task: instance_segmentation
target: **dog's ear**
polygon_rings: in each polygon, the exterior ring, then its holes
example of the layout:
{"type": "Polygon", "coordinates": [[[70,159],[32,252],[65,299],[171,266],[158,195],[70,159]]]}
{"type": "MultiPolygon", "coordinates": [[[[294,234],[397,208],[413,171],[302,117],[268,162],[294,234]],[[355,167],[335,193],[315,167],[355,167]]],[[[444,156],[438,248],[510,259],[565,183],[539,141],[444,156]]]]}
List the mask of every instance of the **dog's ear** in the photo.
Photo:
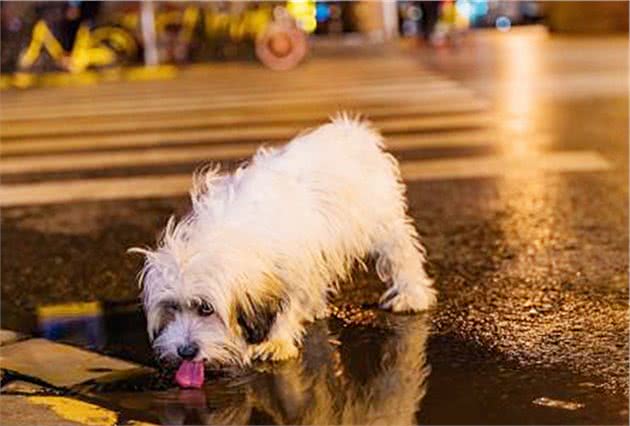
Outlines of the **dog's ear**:
{"type": "Polygon", "coordinates": [[[237,302],[235,311],[236,321],[246,342],[250,344],[258,344],[265,341],[275,321],[277,316],[284,309],[284,298],[277,281],[269,286],[269,282],[258,294],[248,294],[241,300],[237,302]]]}

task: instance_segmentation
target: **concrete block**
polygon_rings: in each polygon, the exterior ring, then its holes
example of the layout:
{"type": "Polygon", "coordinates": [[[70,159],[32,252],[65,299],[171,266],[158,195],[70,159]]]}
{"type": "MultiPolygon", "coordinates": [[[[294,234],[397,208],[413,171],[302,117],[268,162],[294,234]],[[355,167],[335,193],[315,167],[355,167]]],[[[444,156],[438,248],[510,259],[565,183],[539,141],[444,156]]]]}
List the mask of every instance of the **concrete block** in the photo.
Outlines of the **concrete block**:
{"type": "Polygon", "coordinates": [[[99,378],[110,374],[143,367],[137,364],[113,358],[96,353],[43,339],[31,339],[0,347],[0,367],[16,371],[29,376],[37,378],[58,387],[69,387],[93,379],[99,378]]]}

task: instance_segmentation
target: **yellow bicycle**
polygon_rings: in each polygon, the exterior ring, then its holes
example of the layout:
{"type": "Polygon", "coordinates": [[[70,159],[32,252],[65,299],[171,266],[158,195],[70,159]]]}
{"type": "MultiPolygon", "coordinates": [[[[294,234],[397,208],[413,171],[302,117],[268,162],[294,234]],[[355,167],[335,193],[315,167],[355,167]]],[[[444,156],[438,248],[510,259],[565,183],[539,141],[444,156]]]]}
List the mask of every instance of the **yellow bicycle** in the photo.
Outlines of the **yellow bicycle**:
{"type": "Polygon", "coordinates": [[[93,67],[101,67],[119,64],[130,58],[136,58],[138,48],[134,37],[122,28],[112,27],[102,27],[92,30],[86,25],[82,24],[78,29],[73,46],[70,52],[66,52],[54,35],[44,20],[39,20],[34,26],[29,44],[19,58],[19,68],[23,71],[29,71],[42,57],[43,52],[47,53],[57,66],[73,73],[81,72],[93,67]]]}

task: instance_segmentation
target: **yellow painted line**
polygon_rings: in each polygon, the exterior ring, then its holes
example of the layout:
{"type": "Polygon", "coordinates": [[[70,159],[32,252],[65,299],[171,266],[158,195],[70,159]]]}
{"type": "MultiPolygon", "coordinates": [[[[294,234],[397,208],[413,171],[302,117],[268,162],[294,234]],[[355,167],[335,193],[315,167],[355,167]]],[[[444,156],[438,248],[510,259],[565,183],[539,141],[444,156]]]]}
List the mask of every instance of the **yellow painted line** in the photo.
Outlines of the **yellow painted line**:
{"type": "MultiPolygon", "coordinates": [[[[192,147],[176,147],[153,149],[144,149],[109,152],[104,152],[51,154],[21,157],[5,158],[0,158],[0,174],[7,175],[21,173],[62,171],[111,168],[116,167],[129,167],[168,164],[176,164],[234,159],[242,159],[252,155],[261,144],[255,143],[233,144],[228,146],[192,147]]],[[[387,138],[387,145],[390,150],[414,149],[432,147],[474,146],[489,145],[496,139],[486,131],[469,131],[440,134],[392,136],[387,138]]],[[[266,144],[272,146],[286,142],[266,144]]],[[[6,153],[3,146],[2,152],[6,153]]]]}
{"type": "Polygon", "coordinates": [[[37,314],[40,319],[46,319],[56,317],[77,317],[91,315],[100,315],[102,311],[101,306],[99,302],[78,302],[74,303],[69,303],[53,305],[37,306],[37,314]]]}
{"type": "MultiPolygon", "coordinates": [[[[88,426],[113,426],[118,424],[118,414],[115,412],[97,405],[66,397],[56,396],[31,396],[26,398],[29,403],[37,405],[43,405],[49,408],[57,415],[65,420],[88,426]]],[[[128,420],[125,424],[131,426],[154,426],[154,424],[146,422],[134,420],[128,420]]]]}
{"type": "Polygon", "coordinates": [[[59,416],[66,420],[89,426],[116,426],[118,415],[114,412],[99,406],[70,398],[57,396],[31,396],[26,398],[30,403],[38,405],[44,405],[48,407],[59,416]]]}
{"type": "MultiPolygon", "coordinates": [[[[35,138],[5,142],[0,145],[0,153],[4,155],[34,153],[44,153],[65,152],[98,148],[134,148],[162,145],[220,143],[253,141],[258,143],[273,140],[288,140],[305,129],[303,123],[281,125],[268,125],[234,126],[222,128],[182,130],[156,131],[128,134],[113,134],[65,137],[35,138]]],[[[491,124],[490,114],[470,113],[439,116],[423,116],[408,118],[394,118],[375,121],[375,126],[384,133],[431,131],[458,128],[480,128],[491,124]]]]}
{"type": "MultiPolygon", "coordinates": [[[[403,162],[401,166],[403,178],[409,182],[427,180],[454,179],[489,177],[517,177],[530,176],[536,173],[581,172],[589,172],[607,170],[611,168],[610,163],[597,153],[590,151],[570,151],[562,152],[545,153],[524,157],[507,157],[501,155],[441,160],[427,160],[403,162]]],[[[20,205],[31,205],[80,201],[151,198],[159,198],[186,194],[190,188],[191,178],[189,174],[75,180],[9,185],[0,185],[0,206],[5,207],[20,205]]]]}

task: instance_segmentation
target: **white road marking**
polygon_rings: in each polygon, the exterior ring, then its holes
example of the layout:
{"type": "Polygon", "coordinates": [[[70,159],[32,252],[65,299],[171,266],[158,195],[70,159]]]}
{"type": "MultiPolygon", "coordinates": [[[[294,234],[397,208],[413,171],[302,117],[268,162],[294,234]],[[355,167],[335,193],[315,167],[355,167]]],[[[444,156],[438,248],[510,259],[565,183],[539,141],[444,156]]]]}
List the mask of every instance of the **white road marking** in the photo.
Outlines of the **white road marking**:
{"type": "MultiPolygon", "coordinates": [[[[99,169],[167,164],[175,164],[245,158],[251,156],[261,144],[254,143],[215,146],[189,147],[184,148],[176,147],[153,149],[137,149],[128,151],[51,154],[4,158],[0,159],[0,174],[7,175],[20,173],[99,169]]],[[[467,132],[451,132],[442,134],[394,135],[387,138],[387,145],[390,150],[396,150],[426,148],[477,146],[484,146],[491,145],[495,138],[491,133],[484,131],[469,131],[467,132]]]]}
{"type": "MultiPolygon", "coordinates": [[[[73,151],[97,148],[115,148],[146,147],[164,144],[201,143],[218,143],[240,141],[250,141],[261,142],[281,139],[287,141],[305,128],[301,123],[285,125],[255,125],[244,127],[244,125],[221,128],[154,131],[130,134],[115,134],[93,135],[86,137],[82,135],[58,137],[24,139],[13,141],[4,141],[0,147],[1,155],[33,153],[49,153],[65,151],[73,151]]],[[[385,133],[403,129],[407,132],[470,127],[479,127],[489,124],[491,117],[487,114],[468,113],[464,114],[437,116],[424,116],[408,118],[395,118],[380,120],[376,123],[378,128],[385,133]]],[[[185,127],[186,118],[181,116],[180,120],[185,127]]]]}
{"type": "Polygon", "coordinates": [[[33,205],[79,201],[85,201],[168,197],[187,193],[191,183],[191,175],[187,175],[154,176],[123,178],[114,178],[79,180],[73,180],[13,185],[0,185],[0,206],[4,207],[20,205],[33,205]]]}
{"type": "Polygon", "coordinates": [[[584,172],[603,171],[611,168],[611,164],[598,153],[593,151],[560,151],[524,156],[507,156],[499,155],[464,158],[455,158],[439,160],[409,162],[400,164],[404,179],[408,181],[425,180],[479,178],[500,176],[513,177],[519,177],[548,172],[584,172]]]}
{"type": "MultiPolygon", "coordinates": [[[[163,82],[157,87],[134,83],[132,92],[122,84],[115,86],[100,86],[95,88],[100,91],[98,99],[103,102],[124,102],[129,101],[136,102],[140,99],[153,98],[182,101],[191,97],[225,95],[273,94],[274,90],[278,93],[286,92],[295,94],[306,90],[310,91],[331,90],[330,80],[325,84],[311,81],[302,81],[296,82],[284,78],[281,82],[260,84],[249,84],[241,78],[237,81],[229,81],[217,82],[212,79],[203,79],[203,84],[199,85],[199,80],[194,81],[194,84],[183,84],[178,80],[163,82]]],[[[28,96],[29,92],[22,92],[10,94],[2,101],[9,107],[41,107],[41,104],[58,99],[61,91],[72,103],[94,103],[94,93],[84,88],[78,91],[72,91],[72,86],[62,88],[49,88],[35,96],[28,96]]],[[[335,78],[334,84],[341,90],[370,86],[379,87],[394,87],[425,84],[437,81],[441,82],[452,81],[441,77],[420,75],[421,76],[403,77],[394,79],[381,76],[369,79],[335,78]]]]}
{"type": "MultiPolygon", "coordinates": [[[[4,207],[82,201],[152,198],[160,198],[185,194],[189,190],[191,179],[190,174],[175,175],[73,180],[9,185],[0,185],[0,206],[4,207]]],[[[521,177],[536,173],[553,172],[588,172],[608,170],[612,166],[599,154],[592,151],[568,151],[560,152],[543,153],[526,157],[509,157],[498,155],[455,159],[403,162],[401,166],[403,177],[408,182],[416,181],[489,177],[521,177]]]]}
{"type": "Polygon", "coordinates": [[[198,109],[239,107],[243,105],[265,107],[276,105],[291,105],[310,104],[337,99],[346,102],[351,100],[357,102],[384,100],[390,100],[394,97],[405,98],[407,102],[411,98],[421,102],[430,102],[435,99],[466,97],[472,99],[472,92],[454,82],[447,80],[438,80],[428,83],[404,85],[388,85],[372,87],[359,86],[347,88],[339,87],[323,88],[312,90],[303,90],[295,92],[283,91],[267,93],[233,94],[228,93],[203,96],[171,97],[141,97],[123,100],[70,103],[61,108],[46,107],[42,104],[33,106],[17,104],[12,107],[4,106],[3,111],[3,120],[32,119],[97,116],[105,111],[109,113],[121,113],[158,112],[169,111],[173,113],[198,109]]]}
{"type": "Polygon", "coordinates": [[[480,112],[487,109],[489,103],[476,99],[442,99],[429,103],[404,101],[372,104],[368,103],[359,104],[341,103],[337,100],[295,108],[288,115],[285,108],[272,108],[268,106],[264,109],[245,106],[230,109],[194,108],[184,114],[173,114],[169,112],[123,114],[109,113],[105,112],[96,116],[82,117],[75,117],[65,120],[56,119],[16,120],[0,121],[0,129],[4,143],[11,141],[7,139],[42,135],[50,136],[57,135],[71,135],[75,133],[113,133],[117,131],[133,131],[169,129],[182,129],[186,127],[207,128],[226,126],[258,125],[271,122],[275,123],[300,122],[323,122],[332,114],[340,110],[357,111],[375,121],[396,116],[407,116],[413,114],[425,115],[429,114],[433,116],[458,113],[480,112]]]}

